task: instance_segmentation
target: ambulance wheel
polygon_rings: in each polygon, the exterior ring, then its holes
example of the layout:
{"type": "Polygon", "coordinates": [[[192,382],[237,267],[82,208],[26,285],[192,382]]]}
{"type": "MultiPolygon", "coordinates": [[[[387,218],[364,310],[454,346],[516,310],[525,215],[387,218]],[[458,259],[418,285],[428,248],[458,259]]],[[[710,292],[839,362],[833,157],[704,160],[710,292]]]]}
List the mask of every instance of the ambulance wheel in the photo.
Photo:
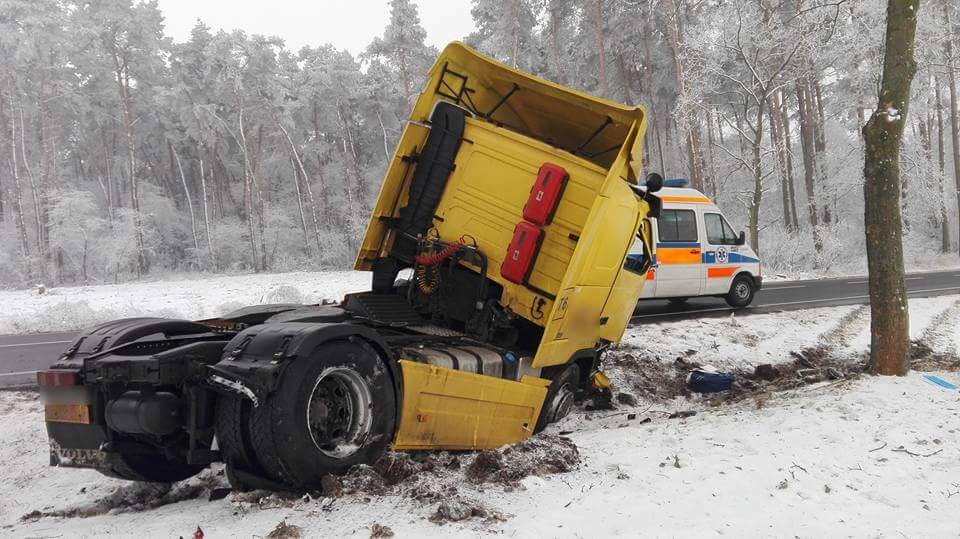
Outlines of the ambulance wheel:
{"type": "Polygon", "coordinates": [[[748,306],[753,300],[755,292],[753,283],[749,277],[745,275],[740,275],[734,280],[726,297],[726,301],[731,307],[740,308],[748,306]]]}
{"type": "Polygon", "coordinates": [[[564,418],[572,411],[574,404],[574,398],[580,383],[580,368],[575,362],[565,366],[561,372],[553,379],[549,387],[534,432],[540,432],[549,424],[564,418]]]}
{"type": "Polygon", "coordinates": [[[295,361],[285,369],[276,390],[251,412],[250,437],[258,460],[266,473],[277,481],[298,488],[319,488],[322,477],[328,474],[341,475],[354,465],[374,463],[386,450],[395,432],[397,400],[391,375],[374,349],[364,342],[351,340],[323,343],[309,356],[295,361]]]}
{"type": "Polygon", "coordinates": [[[688,302],[689,298],[685,297],[677,297],[675,298],[668,298],[668,302],[672,305],[677,306],[686,304],[688,302]]]}

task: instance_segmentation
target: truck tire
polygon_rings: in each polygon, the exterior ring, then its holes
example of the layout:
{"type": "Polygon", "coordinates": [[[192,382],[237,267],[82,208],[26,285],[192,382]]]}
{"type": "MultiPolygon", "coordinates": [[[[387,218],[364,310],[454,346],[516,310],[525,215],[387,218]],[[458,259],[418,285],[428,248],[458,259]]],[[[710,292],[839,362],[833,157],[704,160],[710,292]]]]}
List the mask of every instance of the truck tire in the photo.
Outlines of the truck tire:
{"type": "Polygon", "coordinates": [[[735,278],[728,293],[725,298],[726,301],[731,307],[740,308],[748,306],[753,300],[755,292],[754,284],[751,278],[746,275],[741,275],[735,278]]]}
{"type": "Polygon", "coordinates": [[[225,466],[226,475],[231,486],[234,490],[243,492],[253,490],[254,486],[246,483],[239,478],[236,470],[240,470],[256,474],[263,474],[256,457],[249,434],[251,403],[243,399],[224,396],[220,396],[217,403],[216,422],[216,433],[219,447],[225,466]]]}
{"type": "Polygon", "coordinates": [[[373,463],[383,454],[392,440],[396,426],[397,398],[391,376],[383,361],[372,347],[360,340],[324,342],[308,357],[298,358],[283,371],[277,389],[252,411],[250,421],[250,438],[257,460],[268,475],[276,481],[298,488],[319,488],[322,477],[329,474],[341,475],[354,465],[373,463]]]}
{"type": "Polygon", "coordinates": [[[573,408],[574,398],[580,384],[580,369],[576,363],[570,363],[564,367],[552,381],[549,387],[536,425],[535,432],[540,432],[548,425],[566,417],[573,408]]]}

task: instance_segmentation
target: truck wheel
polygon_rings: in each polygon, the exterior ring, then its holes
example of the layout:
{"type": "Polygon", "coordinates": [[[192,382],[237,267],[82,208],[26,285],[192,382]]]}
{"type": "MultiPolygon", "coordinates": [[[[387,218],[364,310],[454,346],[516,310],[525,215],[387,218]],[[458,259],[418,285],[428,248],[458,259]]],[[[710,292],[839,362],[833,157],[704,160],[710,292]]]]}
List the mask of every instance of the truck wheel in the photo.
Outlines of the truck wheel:
{"type": "Polygon", "coordinates": [[[740,308],[745,307],[752,302],[755,293],[754,286],[750,278],[745,275],[740,275],[732,283],[731,288],[726,297],[726,301],[731,307],[740,308]]]}
{"type": "Polygon", "coordinates": [[[547,392],[541,412],[534,432],[540,432],[549,424],[560,420],[568,415],[573,408],[575,395],[580,383],[580,368],[575,362],[564,367],[557,377],[553,378],[547,392]]]}
{"type": "Polygon", "coordinates": [[[250,413],[253,404],[243,399],[220,396],[217,403],[216,430],[218,445],[224,460],[226,476],[232,488],[238,491],[248,491],[253,489],[253,485],[249,485],[240,480],[235,472],[238,469],[253,473],[262,473],[249,437],[250,413]]]}
{"type": "Polygon", "coordinates": [[[110,457],[105,467],[97,468],[100,473],[109,477],[133,481],[161,483],[170,483],[188,479],[203,470],[207,466],[191,465],[184,462],[177,462],[166,460],[162,455],[121,455],[117,454],[110,457]]]}
{"type": "Polygon", "coordinates": [[[395,431],[397,401],[391,376],[378,354],[368,344],[358,341],[335,341],[321,345],[308,357],[297,359],[284,370],[277,390],[251,412],[250,435],[257,459],[267,473],[278,481],[297,487],[319,487],[322,476],[343,474],[353,465],[373,463],[382,455],[392,440],[395,431]]]}

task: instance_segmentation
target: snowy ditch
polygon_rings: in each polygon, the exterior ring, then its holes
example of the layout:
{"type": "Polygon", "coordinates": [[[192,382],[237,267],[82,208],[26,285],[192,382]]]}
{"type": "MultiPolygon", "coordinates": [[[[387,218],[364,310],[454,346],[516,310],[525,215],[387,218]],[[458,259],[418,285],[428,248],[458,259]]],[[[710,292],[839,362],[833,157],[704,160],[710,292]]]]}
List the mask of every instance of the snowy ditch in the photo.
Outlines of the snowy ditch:
{"type": "MultiPolygon", "coordinates": [[[[0,533],[15,536],[100,536],[104,535],[189,536],[199,525],[209,536],[342,536],[375,537],[422,535],[471,536],[501,533],[521,537],[589,535],[696,535],[779,536],[870,535],[941,536],[957,534],[955,515],[960,508],[960,395],[931,385],[918,372],[904,378],[876,378],[860,374],[869,341],[869,311],[862,307],[841,307],[788,313],[662,323],[628,328],[624,343],[610,353],[607,369],[614,383],[613,408],[586,401],[571,416],[524,443],[491,451],[459,453],[389,454],[374,465],[359,467],[344,477],[325,479],[322,493],[230,493],[221,467],[212,467],[193,479],[173,485],[145,485],[112,480],[90,471],[49,468],[40,402],[30,393],[0,393],[1,459],[0,533]],[[739,376],[734,390],[718,395],[690,395],[683,380],[693,365],[708,365],[739,376]],[[772,366],[759,377],[756,365],[772,366]]],[[[911,300],[914,365],[960,384],[960,297],[911,300]]],[[[215,302],[246,301],[249,296],[292,287],[302,296],[338,295],[309,284],[321,280],[304,273],[293,285],[274,276],[269,284],[246,283],[252,290],[231,290],[220,280],[192,286],[196,293],[218,288],[213,299],[186,300],[167,283],[146,286],[158,294],[149,304],[184,310],[183,317],[209,316],[215,302]]],[[[101,309],[114,295],[100,291],[98,297],[78,292],[69,296],[101,309]]],[[[347,274],[337,286],[345,291],[367,281],[347,274]]]]}

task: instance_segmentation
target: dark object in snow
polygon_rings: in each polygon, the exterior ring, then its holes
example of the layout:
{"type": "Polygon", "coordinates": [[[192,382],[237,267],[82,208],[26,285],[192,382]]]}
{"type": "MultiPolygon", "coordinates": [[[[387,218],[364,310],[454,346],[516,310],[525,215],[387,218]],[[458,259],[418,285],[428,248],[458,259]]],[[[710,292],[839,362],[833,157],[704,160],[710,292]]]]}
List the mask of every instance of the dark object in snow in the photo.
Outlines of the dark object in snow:
{"type": "MultiPolygon", "coordinates": [[[[682,356],[675,358],[675,365],[678,369],[685,370],[698,369],[702,366],[700,364],[695,362],[689,361],[682,356]]],[[[689,350],[688,353],[689,356],[689,350]]]]}
{"type": "Polygon", "coordinates": [[[696,415],[696,411],[679,411],[673,413],[668,416],[669,419],[683,418],[687,418],[696,415]]]}
{"type": "Polygon", "coordinates": [[[638,403],[637,399],[633,394],[621,392],[617,394],[617,401],[622,404],[629,406],[636,406],[638,403]]]}
{"type": "Polygon", "coordinates": [[[196,530],[193,535],[193,539],[203,539],[204,537],[204,533],[202,529],[198,526],[196,530]]]}
{"type": "Polygon", "coordinates": [[[215,488],[209,493],[208,501],[217,501],[225,498],[232,492],[232,488],[215,488]]]}
{"type": "Polygon", "coordinates": [[[781,373],[778,368],[770,364],[763,364],[755,367],[754,376],[757,378],[767,381],[773,381],[781,377],[781,373]]]}
{"type": "Polygon", "coordinates": [[[286,520],[282,520],[266,537],[266,539],[299,539],[304,536],[302,530],[299,526],[287,524],[286,520]]]}
{"type": "Polygon", "coordinates": [[[637,414],[633,413],[627,415],[627,420],[635,420],[637,416],[637,414]]]}
{"type": "Polygon", "coordinates": [[[638,423],[640,424],[644,424],[648,423],[652,421],[650,417],[647,417],[645,418],[638,423]]]}
{"type": "Polygon", "coordinates": [[[337,477],[330,474],[326,474],[321,479],[321,490],[324,495],[330,497],[340,497],[343,493],[343,486],[341,480],[337,477]]]}
{"type": "Polygon", "coordinates": [[[448,521],[461,521],[473,517],[487,517],[487,512],[482,506],[470,504],[457,499],[453,499],[440,503],[434,516],[430,518],[431,521],[438,524],[448,521]]]}
{"type": "Polygon", "coordinates": [[[735,376],[726,374],[702,371],[703,370],[694,370],[688,375],[687,382],[688,387],[695,393],[714,393],[729,390],[735,380],[735,376]]]}
{"type": "Polygon", "coordinates": [[[393,537],[395,535],[391,528],[382,525],[378,523],[374,523],[369,530],[371,531],[370,536],[371,539],[376,539],[393,537]]]}

